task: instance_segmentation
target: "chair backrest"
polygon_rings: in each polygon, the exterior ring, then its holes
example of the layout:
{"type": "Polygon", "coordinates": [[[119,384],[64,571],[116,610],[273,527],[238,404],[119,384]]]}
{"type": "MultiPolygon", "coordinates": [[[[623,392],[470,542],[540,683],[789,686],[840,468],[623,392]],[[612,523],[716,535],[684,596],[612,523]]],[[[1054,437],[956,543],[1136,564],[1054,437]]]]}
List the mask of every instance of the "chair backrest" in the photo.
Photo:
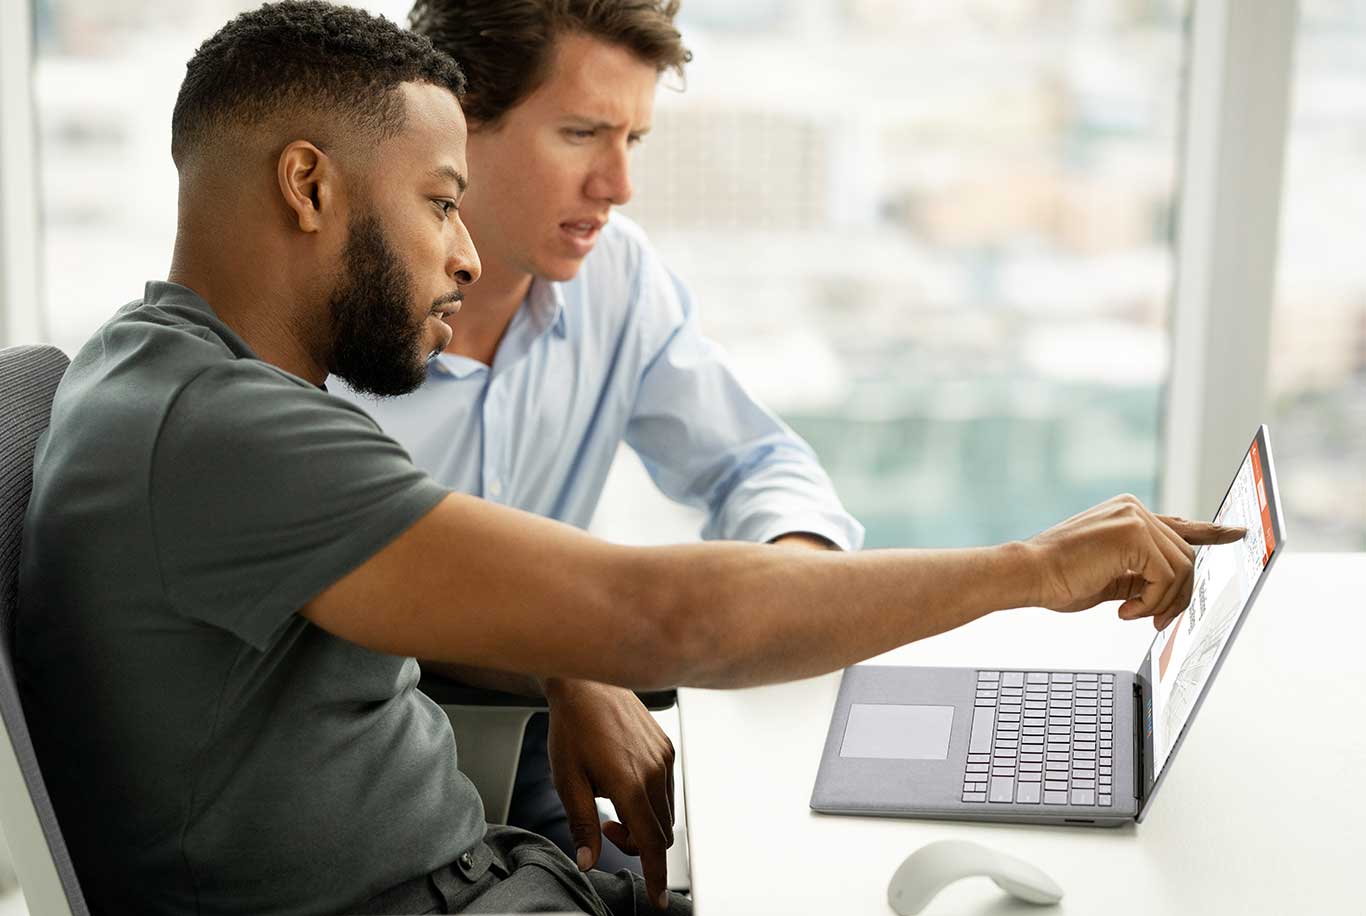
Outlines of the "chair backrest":
{"type": "Polygon", "coordinates": [[[32,488],[34,454],[38,438],[48,427],[55,390],[68,364],[65,354],[51,346],[26,346],[0,350],[0,712],[4,727],[0,731],[0,819],[29,911],[34,916],[88,916],[88,910],[43,780],[20,701],[12,657],[22,527],[32,488]]]}

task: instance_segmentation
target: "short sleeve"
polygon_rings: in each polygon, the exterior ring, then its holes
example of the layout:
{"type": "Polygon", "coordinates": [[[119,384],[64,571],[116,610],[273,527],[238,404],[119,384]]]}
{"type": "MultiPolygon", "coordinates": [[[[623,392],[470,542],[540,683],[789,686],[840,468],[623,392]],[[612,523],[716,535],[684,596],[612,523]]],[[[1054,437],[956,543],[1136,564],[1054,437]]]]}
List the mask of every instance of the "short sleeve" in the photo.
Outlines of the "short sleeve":
{"type": "Polygon", "coordinates": [[[379,551],[439,503],[448,492],[415,467],[403,447],[385,435],[363,410],[256,360],[239,360],[207,370],[186,384],[168,410],[155,446],[149,483],[150,513],[165,596],[178,612],[226,630],[262,651],[301,606],[379,551]]]}

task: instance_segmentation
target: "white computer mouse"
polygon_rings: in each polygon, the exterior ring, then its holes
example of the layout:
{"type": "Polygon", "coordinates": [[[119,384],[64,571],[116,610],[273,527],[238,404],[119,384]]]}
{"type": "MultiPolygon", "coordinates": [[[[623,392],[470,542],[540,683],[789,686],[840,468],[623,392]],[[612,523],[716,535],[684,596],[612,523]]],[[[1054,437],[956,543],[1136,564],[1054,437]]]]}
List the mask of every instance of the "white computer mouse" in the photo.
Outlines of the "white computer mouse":
{"type": "Polygon", "coordinates": [[[918,914],[946,886],[964,877],[987,876],[1011,895],[1034,904],[1055,904],[1064,896],[1061,887],[1038,868],[1016,857],[973,842],[954,840],[931,842],[910,854],[895,871],[888,886],[888,901],[892,909],[903,916],[918,914]]]}

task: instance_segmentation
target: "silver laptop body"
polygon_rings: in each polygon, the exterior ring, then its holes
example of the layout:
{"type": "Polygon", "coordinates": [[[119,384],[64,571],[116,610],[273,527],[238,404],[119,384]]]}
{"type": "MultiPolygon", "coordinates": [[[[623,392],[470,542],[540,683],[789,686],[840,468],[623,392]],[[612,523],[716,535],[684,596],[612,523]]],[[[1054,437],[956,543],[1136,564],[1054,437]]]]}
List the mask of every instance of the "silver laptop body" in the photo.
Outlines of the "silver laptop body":
{"type": "Polygon", "coordinates": [[[1137,671],[853,666],[844,673],[811,800],[811,808],[822,813],[1022,823],[1112,826],[1142,820],[1285,541],[1284,526],[1266,426],[1261,426],[1215,516],[1216,522],[1249,526],[1249,536],[1237,544],[1197,550],[1195,595],[1186,611],[1155,638],[1137,671]]]}

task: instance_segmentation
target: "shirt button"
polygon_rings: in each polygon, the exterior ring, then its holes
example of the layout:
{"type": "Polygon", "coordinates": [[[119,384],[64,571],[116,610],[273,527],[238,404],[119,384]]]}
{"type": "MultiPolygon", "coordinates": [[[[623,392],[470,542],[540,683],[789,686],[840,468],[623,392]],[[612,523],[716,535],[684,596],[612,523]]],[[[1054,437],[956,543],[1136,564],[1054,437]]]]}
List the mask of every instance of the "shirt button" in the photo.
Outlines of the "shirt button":
{"type": "Polygon", "coordinates": [[[502,483],[498,480],[493,480],[489,485],[488,492],[494,497],[499,497],[502,493],[502,483]]]}
{"type": "Polygon", "coordinates": [[[473,856],[468,852],[461,854],[458,861],[461,866],[466,869],[469,869],[473,867],[473,856]]]}

